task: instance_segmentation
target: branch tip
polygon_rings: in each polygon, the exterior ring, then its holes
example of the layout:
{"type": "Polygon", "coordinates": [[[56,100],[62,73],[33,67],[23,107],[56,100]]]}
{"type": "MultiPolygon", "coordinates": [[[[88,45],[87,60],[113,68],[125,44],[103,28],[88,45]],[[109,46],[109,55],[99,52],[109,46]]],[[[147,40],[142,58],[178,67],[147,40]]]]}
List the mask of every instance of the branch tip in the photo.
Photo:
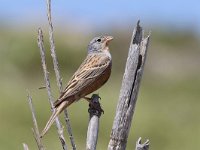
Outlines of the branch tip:
{"type": "Polygon", "coordinates": [[[141,140],[143,139],[141,138],[140,136],[136,143],[136,150],[148,150],[149,148],[149,146],[150,142],[148,138],[143,144],[141,140]]]}
{"type": "MultiPolygon", "coordinates": [[[[124,74],[121,88],[115,117],[110,137],[109,145],[108,146],[108,150],[125,149],[126,149],[127,140],[129,133],[134,113],[138,95],[139,89],[140,86],[143,73],[146,56],[147,52],[148,44],[148,39],[150,35],[146,38],[144,38],[144,31],[140,25],[140,21],[138,21],[136,27],[134,28],[131,41],[128,55],[124,74]]],[[[139,138],[139,139],[136,146],[136,150],[148,150],[149,143],[148,139],[142,146],[141,142],[141,138],[139,138]]]]}
{"type": "Polygon", "coordinates": [[[28,145],[26,143],[22,143],[23,145],[24,150],[29,150],[28,145]]]}
{"type": "Polygon", "coordinates": [[[134,29],[133,40],[132,39],[132,44],[140,44],[140,43],[142,40],[143,34],[143,30],[141,26],[140,25],[140,19],[137,23],[137,25],[134,29]]]}
{"type": "Polygon", "coordinates": [[[137,26],[140,26],[140,18],[137,22],[137,26]]]}

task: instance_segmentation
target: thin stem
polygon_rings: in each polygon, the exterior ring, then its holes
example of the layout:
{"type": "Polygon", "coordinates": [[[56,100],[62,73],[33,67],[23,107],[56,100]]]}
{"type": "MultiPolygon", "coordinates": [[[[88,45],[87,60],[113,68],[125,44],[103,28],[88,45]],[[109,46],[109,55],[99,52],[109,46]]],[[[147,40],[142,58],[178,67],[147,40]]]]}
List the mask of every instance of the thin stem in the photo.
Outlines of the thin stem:
{"type": "Polygon", "coordinates": [[[50,46],[51,54],[53,61],[54,69],[56,77],[57,83],[58,88],[59,86],[59,92],[62,92],[62,80],[60,74],[59,68],[58,66],[58,62],[56,54],[55,45],[53,31],[53,27],[51,17],[52,19],[51,14],[51,0],[47,0],[47,14],[49,26],[49,38],[50,46]]]}
{"type": "MultiPolygon", "coordinates": [[[[52,19],[51,14],[51,0],[47,0],[47,12],[49,27],[49,38],[51,54],[53,60],[53,64],[56,77],[57,85],[59,89],[59,92],[62,93],[62,79],[60,75],[59,67],[58,66],[58,62],[56,54],[54,38],[53,33],[53,27],[51,17],[52,19]]],[[[69,118],[67,110],[65,109],[64,111],[65,119],[67,127],[67,129],[71,143],[73,150],[76,150],[76,147],[74,139],[72,132],[72,131],[69,118]]]]}
{"type": "Polygon", "coordinates": [[[27,89],[28,96],[27,94],[30,110],[31,110],[33,122],[34,128],[32,129],[34,136],[35,139],[39,150],[44,150],[44,147],[40,138],[40,136],[37,122],[35,112],[32,101],[32,98],[29,91],[27,89]]]}
{"type": "MultiPolygon", "coordinates": [[[[47,71],[47,67],[45,57],[45,50],[43,40],[43,36],[42,31],[39,27],[38,34],[38,46],[40,50],[41,59],[44,75],[44,80],[45,82],[48,95],[48,99],[51,106],[51,110],[54,112],[55,110],[53,104],[53,97],[51,93],[51,90],[49,78],[49,72],[47,71]]],[[[60,141],[64,150],[67,150],[67,145],[64,137],[63,132],[62,126],[57,116],[56,120],[55,120],[58,133],[60,141]]]]}

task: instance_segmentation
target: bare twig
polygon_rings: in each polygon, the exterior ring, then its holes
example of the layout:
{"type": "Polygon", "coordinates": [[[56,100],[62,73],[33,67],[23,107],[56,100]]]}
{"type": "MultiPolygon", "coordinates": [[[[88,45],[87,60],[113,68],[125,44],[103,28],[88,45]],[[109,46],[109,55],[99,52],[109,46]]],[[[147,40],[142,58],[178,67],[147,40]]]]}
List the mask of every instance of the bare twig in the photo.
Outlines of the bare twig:
{"type": "Polygon", "coordinates": [[[23,146],[24,150],[29,150],[28,145],[25,143],[23,143],[23,146]]]}
{"type": "Polygon", "coordinates": [[[89,125],[88,126],[87,137],[86,150],[96,150],[97,141],[98,139],[99,123],[99,119],[101,115],[101,114],[103,111],[100,106],[99,99],[100,99],[99,95],[95,94],[93,94],[91,100],[89,107],[89,110],[88,111],[90,115],[89,125]]]}
{"type": "MultiPolygon", "coordinates": [[[[43,36],[42,31],[39,27],[38,34],[38,46],[40,50],[41,59],[44,75],[44,80],[45,82],[48,95],[48,98],[51,106],[51,110],[54,112],[55,110],[53,104],[53,97],[51,93],[50,81],[49,80],[49,74],[48,76],[49,72],[48,73],[46,63],[45,56],[45,50],[43,40],[43,36]]],[[[57,116],[56,120],[55,120],[58,133],[60,141],[61,141],[62,146],[64,150],[67,150],[67,147],[65,139],[63,135],[63,131],[62,126],[57,116]]]]}
{"type": "Polygon", "coordinates": [[[35,139],[39,150],[44,150],[44,147],[40,138],[39,130],[38,127],[36,118],[35,113],[35,112],[32,102],[32,98],[29,91],[27,89],[28,96],[27,94],[30,109],[32,114],[33,123],[34,127],[32,130],[33,130],[34,137],[35,139]]]}
{"type": "Polygon", "coordinates": [[[76,150],[76,146],[75,141],[73,136],[71,127],[70,122],[67,111],[65,108],[64,113],[65,116],[64,116],[66,123],[67,127],[66,125],[68,133],[72,147],[73,150],[76,150]]]}
{"type": "Polygon", "coordinates": [[[59,90],[61,93],[62,89],[62,81],[59,70],[57,58],[56,54],[55,45],[53,33],[53,27],[51,17],[51,0],[47,0],[47,12],[49,27],[49,38],[51,53],[51,55],[53,59],[54,70],[55,72],[57,83],[58,88],[59,86],[59,90]]]}
{"type": "Polygon", "coordinates": [[[133,114],[135,110],[136,100],[137,102],[137,97],[141,80],[145,62],[147,49],[150,35],[146,38],[143,37],[143,32],[144,32],[139,24],[138,20],[137,27],[134,29],[127,60],[126,67],[122,83],[122,87],[121,87],[119,99],[115,117],[111,133],[110,140],[108,147],[109,150],[125,150],[130,127],[131,125],[133,114]]]}
{"type": "Polygon", "coordinates": [[[136,147],[135,150],[148,150],[149,148],[149,143],[150,143],[148,139],[143,143],[141,143],[141,136],[136,143],[136,147]]]}
{"type": "MultiPolygon", "coordinates": [[[[57,85],[59,89],[59,92],[62,93],[62,79],[60,75],[59,67],[58,66],[58,62],[56,54],[54,38],[53,33],[53,27],[51,17],[51,0],[47,0],[47,13],[49,25],[49,37],[51,54],[53,61],[54,69],[56,77],[57,85]]],[[[71,127],[68,114],[67,110],[66,109],[64,110],[66,125],[67,125],[67,129],[71,143],[73,150],[76,150],[76,147],[71,127]]]]}

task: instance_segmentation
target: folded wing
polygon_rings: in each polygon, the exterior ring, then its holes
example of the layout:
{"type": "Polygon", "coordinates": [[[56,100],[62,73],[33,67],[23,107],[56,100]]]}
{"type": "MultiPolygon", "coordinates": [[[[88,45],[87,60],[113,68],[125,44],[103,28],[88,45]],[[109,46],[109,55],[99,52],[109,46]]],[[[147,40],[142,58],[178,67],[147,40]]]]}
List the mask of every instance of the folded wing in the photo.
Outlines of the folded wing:
{"type": "Polygon", "coordinates": [[[95,82],[95,81],[111,64],[111,60],[109,57],[100,55],[101,54],[95,55],[97,54],[89,54],[84,61],[72,77],[68,83],[66,87],[62,93],[57,101],[55,101],[54,106],[57,107],[63,101],[68,100],[68,99],[70,96],[79,95],[79,92],[83,90],[95,82]]]}

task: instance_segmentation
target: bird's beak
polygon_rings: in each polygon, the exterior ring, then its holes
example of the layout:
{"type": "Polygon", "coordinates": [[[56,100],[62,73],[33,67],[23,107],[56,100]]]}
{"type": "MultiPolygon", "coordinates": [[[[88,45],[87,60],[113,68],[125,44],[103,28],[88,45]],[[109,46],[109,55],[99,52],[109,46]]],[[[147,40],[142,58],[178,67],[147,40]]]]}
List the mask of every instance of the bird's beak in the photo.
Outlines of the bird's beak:
{"type": "Polygon", "coordinates": [[[113,37],[111,36],[106,36],[106,45],[108,45],[108,44],[112,39],[113,41],[113,37]]]}

